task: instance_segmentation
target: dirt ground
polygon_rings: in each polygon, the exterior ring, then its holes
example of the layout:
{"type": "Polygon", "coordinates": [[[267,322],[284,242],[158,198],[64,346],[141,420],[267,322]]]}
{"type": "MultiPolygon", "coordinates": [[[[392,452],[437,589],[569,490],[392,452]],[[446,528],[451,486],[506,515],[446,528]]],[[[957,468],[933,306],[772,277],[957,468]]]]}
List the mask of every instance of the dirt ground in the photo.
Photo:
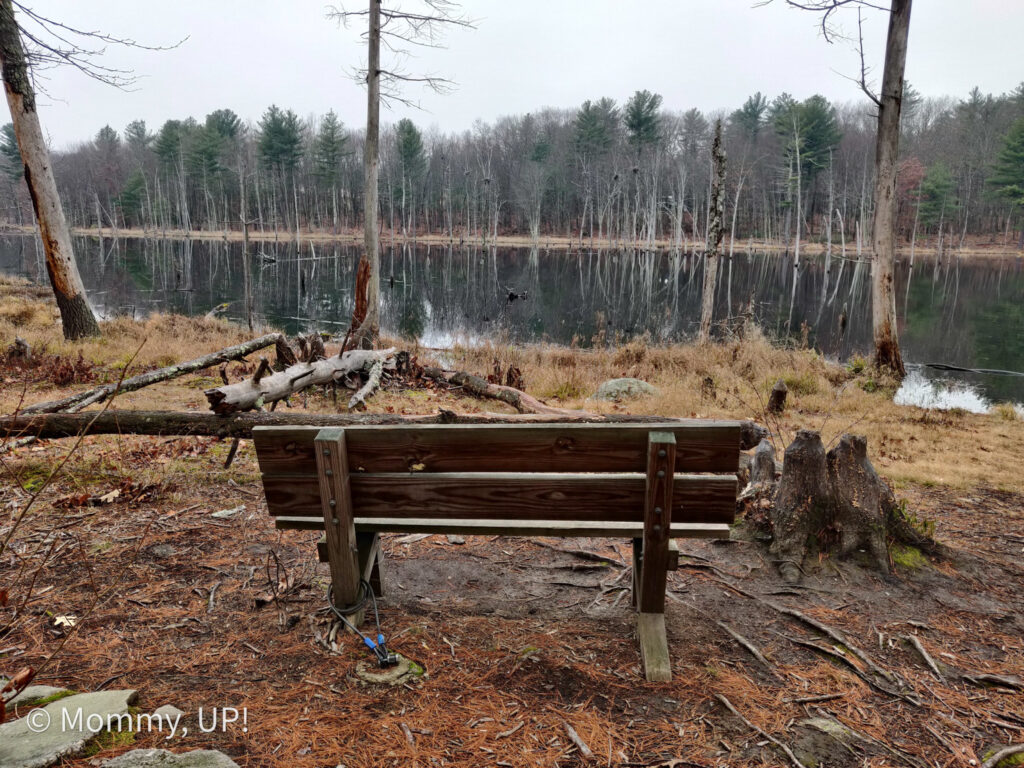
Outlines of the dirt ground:
{"type": "MultiPolygon", "coordinates": [[[[133,748],[222,749],[243,767],[480,766],[778,766],[792,764],[773,738],[811,766],[978,766],[994,748],[1024,741],[1024,696],[1012,677],[1024,673],[1024,504],[1018,468],[1024,424],[1011,416],[927,415],[910,408],[900,422],[882,394],[871,394],[792,352],[760,351],[767,366],[791,364],[803,385],[778,432],[826,420],[876,433],[871,456],[919,521],[930,521],[947,551],[931,559],[914,550],[893,550],[894,576],[886,580],[857,562],[823,558],[808,564],[800,587],[784,586],[762,543],[741,522],[731,541],[681,542],[681,568],[670,575],[667,622],[674,681],[655,685],[643,681],[629,598],[629,544],[621,541],[467,537],[465,543],[387,535],[380,621],[391,647],[422,666],[427,674],[397,688],[363,683],[355,672],[370,653],[350,634],[330,640],[326,566],[316,562],[314,533],[275,530],[265,508],[252,444],[245,440],[233,465],[223,468],[229,444],[212,438],[91,437],[34,444],[0,455],[0,542],[11,530],[32,494],[40,494],[0,557],[0,584],[10,595],[0,614],[0,675],[28,665],[42,669],[36,682],[81,690],[137,688],[142,712],[170,703],[186,712],[187,735],[144,732],[100,739],[93,752],[64,763],[82,767],[133,748]],[[209,732],[213,707],[245,710],[245,720],[209,732]],[[859,734],[844,746],[822,732],[837,722],[859,734]],[[840,418],[827,407],[849,389],[856,400],[840,418]],[[913,635],[938,666],[933,672],[907,638],[913,635]],[[843,634],[831,639],[787,609],[843,634]],[[958,444],[969,459],[963,469],[950,462],[958,444]],[[592,754],[587,757],[569,736],[569,725],[592,754]],[[763,653],[763,665],[729,630],[763,653]],[[577,555],[575,549],[601,554],[605,563],[577,555]],[[856,416],[874,403],[882,416],[856,416]]],[[[549,399],[556,384],[574,383],[558,402],[581,403],[592,380],[610,370],[637,371],[699,388],[702,371],[677,374],[696,352],[633,351],[556,367],[527,351],[516,351],[530,390],[549,399]]],[[[178,345],[199,354],[238,336],[237,330],[158,319],[146,330],[114,327],[105,343],[89,342],[83,376],[98,381],[115,374],[141,334],[155,335],[170,322],[178,345]]],[[[1,410],[90,386],[56,364],[52,371],[4,369],[1,410]]],[[[208,374],[150,388],[116,407],[201,408],[208,374]]],[[[449,392],[393,392],[370,401],[376,410],[494,409],[449,392]]],[[[687,416],[702,402],[700,415],[750,416],[725,396],[688,402],[677,399],[636,408],[687,416]]],[[[712,372],[725,393],[749,361],[726,350],[712,372]]],[[[17,328],[55,353],[69,352],[29,315],[17,328]]],[[[159,337],[146,367],[185,353],[159,337]]],[[[486,373],[482,360],[465,353],[463,361],[486,373]]],[[[316,395],[305,405],[323,410],[329,401],[316,395]]]]}

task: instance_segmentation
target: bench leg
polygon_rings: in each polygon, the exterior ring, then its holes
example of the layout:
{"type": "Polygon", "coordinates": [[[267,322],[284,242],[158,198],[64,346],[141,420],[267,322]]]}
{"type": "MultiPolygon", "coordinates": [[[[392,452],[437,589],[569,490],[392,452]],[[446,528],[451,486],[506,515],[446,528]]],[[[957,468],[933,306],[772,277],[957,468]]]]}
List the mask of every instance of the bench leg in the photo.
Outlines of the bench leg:
{"type": "Polygon", "coordinates": [[[668,650],[664,616],[667,573],[669,562],[669,538],[672,515],[675,457],[675,437],[670,433],[652,432],[649,436],[647,478],[644,521],[644,534],[639,556],[634,545],[634,562],[639,561],[639,577],[634,573],[640,588],[634,591],[639,612],[637,628],[645,674],[648,681],[662,682],[671,680],[671,666],[668,650]]]}
{"type": "MultiPolygon", "coordinates": [[[[326,544],[330,568],[334,605],[338,607],[352,606],[358,601],[360,589],[360,576],[358,551],[350,489],[347,453],[343,428],[327,428],[320,431],[314,441],[322,510],[324,519],[326,544]]],[[[356,626],[362,623],[365,612],[361,609],[346,615],[346,619],[356,626]]]]}
{"type": "Polygon", "coordinates": [[[642,565],[643,554],[642,556],[643,538],[634,538],[632,541],[632,577],[631,606],[635,609],[639,609],[642,565]]]}
{"type": "Polygon", "coordinates": [[[359,571],[363,579],[369,582],[377,599],[383,596],[383,592],[380,566],[383,556],[378,533],[365,532],[356,534],[359,557],[359,571]]]}

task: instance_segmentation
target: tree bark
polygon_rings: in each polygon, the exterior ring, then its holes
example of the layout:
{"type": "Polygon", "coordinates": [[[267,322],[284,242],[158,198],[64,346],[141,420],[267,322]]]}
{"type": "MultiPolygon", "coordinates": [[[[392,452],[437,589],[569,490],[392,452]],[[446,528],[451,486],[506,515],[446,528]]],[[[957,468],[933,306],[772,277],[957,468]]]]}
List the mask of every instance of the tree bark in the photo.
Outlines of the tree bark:
{"type": "Polygon", "coordinates": [[[872,231],[873,260],[872,265],[872,320],[876,367],[886,369],[902,379],[906,374],[898,341],[894,279],[893,273],[896,247],[896,190],[900,129],[900,117],[912,0],[892,0],[889,21],[882,86],[879,102],[875,171],[875,209],[872,231]]]}
{"type": "Polygon", "coordinates": [[[721,120],[716,121],[712,150],[714,176],[712,185],[710,219],[708,223],[708,236],[705,254],[705,265],[699,338],[700,343],[707,343],[710,339],[710,331],[712,323],[719,262],[719,253],[724,227],[725,165],[726,155],[722,145],[722,129],[721,120]]]}
{"type": "MultiPolygon", "coordinates": [[[[648,416],[588,414],[584,416],[521,414],[458,414],[443,410],[436,414],[420,415],[374,414],[337,414],[246,412],[225,417],[210,413],[165,411],[137,411],[108,409],[102,412],[37,414],[0,417],[0,437],[34,436],[44,440],[99,434],[131,434],[165,436],[183,436],[250,437],[254,426],[329,426],[407,424],[516,424],[575,423],[620,424],[680,422],[685,423],[690,420],[648,416]]],[[[752,448],[768,430],[748,420],[741,423],[740,451],[752,448]]]]}
{"type": "Polygon", "coordinates": [[[22,409],[22,414],[49,413],[66,410],[77,411],[89,405],[104,401],[115,392],[125,393],[221,363],[242,358],[262,348],[284,342],[283,334],[271,334],[200,357],[193,360],[146,373],[122,381],[119,387],[117,383],[108,384],[58,400],[34,404],[22,409]]]}
{"type": "Polygon", "coordinates": [[[367,85],[367,125],[364,146],[364,253],[360,262],[359,273],[363,273],[365,265],[369,272],[369,279],[357,282],[356,306],[362,305],[366,307],[366,315],[358,324],[353,338],[356,346],[367,349],[379,338],[379,318],[380,266],[378,231],[379,124],[380,90],[380,16],[381,0],[369,0],[369,23],[367,85]]]}
{"type": "Polygon", "coordinates": [[[0,0],[0,65],[16,139],[24,165],[24,173],[36,216],[45,253],[47,271],[61,316],[64,336],[70,340],[100,334],[98,323],[86,298],[85,291],[74,257],[70,232],[60,201],[45,140],[39,119],[25,54],[11,0],[0,0]]]}

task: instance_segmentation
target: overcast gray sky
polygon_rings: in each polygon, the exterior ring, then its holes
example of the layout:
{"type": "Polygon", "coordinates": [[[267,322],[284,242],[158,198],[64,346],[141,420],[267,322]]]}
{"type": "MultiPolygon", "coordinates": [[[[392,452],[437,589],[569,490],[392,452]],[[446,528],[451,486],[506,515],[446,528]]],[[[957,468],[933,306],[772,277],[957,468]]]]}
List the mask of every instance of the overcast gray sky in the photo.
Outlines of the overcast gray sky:
{"type": "MultiPolygon", "coordinates": [[[[464,12],[478,21],[476,30],[451,30],[445,50],[424,50],[406,68],[450,77],[459,83],[456,92],[441,97],[410,85],[406,90],[426,111],[398,107],[382,116],[389,123],[407,115],[423,127],[434,125],[445,131],[469,129],[477,118],[487,121],[548,106],[571,109],[587,99],[611,96],[621,102],[643,87],[663,95],[666,109],[732,109],[757,90],[772,98],[783,90],[801,99],[817,92],[842,101],[857,99],[857,87],[842,75],[857,75],[859,63],[850,42],[825,43],[814,15],[787,8],[781,0],[756,8],[751,0],[465,0],[464,12]]],[[[160,46],[189,36],[176,50],[153,52],[109,47],[102,63],[132,70],[141,77],[131,93],[101,85],[68,68],[43,72],[48,95],[40,98],[43,125],[57,148],[90,139],[106,123],[120,131],[132,119],[144,119],[154,131],[168,118],[202,117],[216,108],[231,108],[245,120],[256,120],[271,102],[305,116],[334,109],[346,124],[359,127],[365,120],[365,92],[345,74],[366,59],[357,28],[344,29],[325,18],[327,3],[317,0],[25,0],[39,12],[66,23],[160,46]]],[[[1024,0],[919,0],[914,4],[906,77],[925,95],[965,95],[974,84],[993,94],[1009,91],[1024,79],[1024,0]]],[[[880,75],[887,20],[885,13],[865,11],[864,33],[869,65],[880,75]]],[[[850,33],[856,30],[856,13],[845,13],[842,21],[850,33]]],[[[403,0],[408,10],[418,7],[416,0],[403,0]]]]}

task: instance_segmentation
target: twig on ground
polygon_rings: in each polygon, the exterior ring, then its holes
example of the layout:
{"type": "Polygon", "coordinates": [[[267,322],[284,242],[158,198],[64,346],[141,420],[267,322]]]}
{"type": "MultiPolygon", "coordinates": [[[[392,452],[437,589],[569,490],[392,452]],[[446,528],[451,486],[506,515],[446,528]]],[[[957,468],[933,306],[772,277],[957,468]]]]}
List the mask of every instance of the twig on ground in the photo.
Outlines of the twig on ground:
{"type": "Polygon", "coordinates": [[[756,732],[783,751],[796,768],[807,768],[796,756],[788,746],[749,721],[738,711],[724,695],[716,693],[715,698],[735,716],[741,720],[747,727],[756,732]]]}

